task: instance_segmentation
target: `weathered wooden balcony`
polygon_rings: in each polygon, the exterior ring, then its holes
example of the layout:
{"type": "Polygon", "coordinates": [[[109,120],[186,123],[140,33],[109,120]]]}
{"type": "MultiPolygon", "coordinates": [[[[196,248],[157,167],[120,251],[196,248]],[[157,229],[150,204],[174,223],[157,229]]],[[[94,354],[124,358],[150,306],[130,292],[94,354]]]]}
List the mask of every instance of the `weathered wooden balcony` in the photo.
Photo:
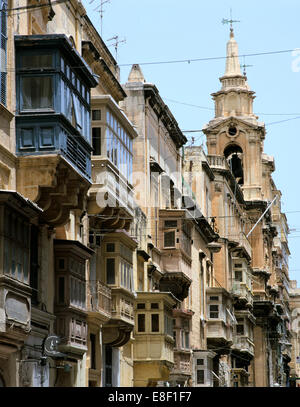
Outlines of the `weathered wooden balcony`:
{"type": "Polygon", "coordinates": [[[106,322],[110,319],[112,314],[111,311],[111,288],[99,281],[90,282],[89,281],[87,285],[87,290],[88,294],[87,297],[88,311],[87,309],[88,315],[88,320],[98,321],[98,323],[102,324],[106,322]]]}

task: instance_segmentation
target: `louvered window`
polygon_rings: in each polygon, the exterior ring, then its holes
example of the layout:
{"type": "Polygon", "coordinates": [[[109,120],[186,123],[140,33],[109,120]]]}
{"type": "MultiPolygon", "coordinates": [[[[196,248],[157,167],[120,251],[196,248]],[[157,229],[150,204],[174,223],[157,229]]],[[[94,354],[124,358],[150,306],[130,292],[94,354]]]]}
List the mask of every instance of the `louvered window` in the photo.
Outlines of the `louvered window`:
{"type": "Polygon", "coordinates": [[[0,0],[0,47],[1,45],[0,52],[0,102],[4,105],[6,105],[6,90],[7,84],[6,86],[7,76],[6,68],[7,60],[7,14],[6,9],[7,11],[7,0],[0,0]]]}

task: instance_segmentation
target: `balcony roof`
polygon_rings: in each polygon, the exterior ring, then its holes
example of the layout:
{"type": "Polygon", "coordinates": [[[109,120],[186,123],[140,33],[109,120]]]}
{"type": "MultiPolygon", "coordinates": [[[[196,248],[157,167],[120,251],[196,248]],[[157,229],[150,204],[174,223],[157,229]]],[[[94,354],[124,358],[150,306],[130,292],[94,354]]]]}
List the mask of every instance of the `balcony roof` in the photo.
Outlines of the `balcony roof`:
{"type": "Polygon", "coordinates": [[[38,215],[43,213],[43,209],[40,208],[37,204],[30,200],[31,199],[26,198],[18,192],[17,191],[5,190],[0,190],[0,204],[5,203],[12,207],[21,212],[25,215],[31,217],[38,215]]]}
{"type": "Polygon", "coordinates": [[[76,68],[76,72],[80,75],[82,80],[91,88],[96,87],[98,83],[95,76],[90,68],[72,44],[68,38],[65,34],[44,34],[42,35],[14,35],[15,43],[16,47],[24,49],[31,47],[43,49],[47,47],[57,48],[61,50],[64,54],[67,54],[72,63],[76,68]]]}
{"type": "Polygon", "coordinates": [[[54,239],[53,244],[54,242],[54,249],[69,250],[79,254],[80,252],[87,260],[92,255],[96,252],[95,251],[81,243],[81,242],[76,240],[60,239],[54,239]]]}

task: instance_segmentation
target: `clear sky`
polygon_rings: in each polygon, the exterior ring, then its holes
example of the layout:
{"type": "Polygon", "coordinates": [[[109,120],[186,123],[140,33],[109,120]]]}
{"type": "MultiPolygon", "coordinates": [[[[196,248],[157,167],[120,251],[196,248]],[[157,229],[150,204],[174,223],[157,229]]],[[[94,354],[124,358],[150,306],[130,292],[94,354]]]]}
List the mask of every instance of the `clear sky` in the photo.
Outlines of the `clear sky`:
{"type": "MultiPolygon", "coordinates": [[[[119,43],[117,59],[121,70],[121,84],[126,82],[130,68],[127,64],[139,63],[147,81],[155,84],[164,100],[172,112],[182,130],[201,130],[206,123],[214,117],[214,106],[210,94],[220,89],[219,77],[225,72],[225,59],[181,63],[147,64],[142,63],[170,61],[215,57],[224,57],[226,53],[226,43],[229,37],[229,26],[221,24],[223,18],[229,19],[231,7],[233,19],[241,22],[234,24],[235,38],[239,44],[239,55],[300,49],[300,0],[244,0],[184,0],[111,0],[103,5],[102,37],[115,57],[115,50],[108,39],[118,35],[120,40],[126,39],[125,43],[119,43]]],[[[298,177],[300,170],[299,132],[300,128],[300,50],[295,54],[288,52],[267,55],[240,57],[241,64],[254,65],[247,68],[247,75],[250,88],[256,92],[254,110],[259,116],[259,120],[265,122],[267,132],[264,148],[265,153],[275,157],[275,170],[273,177],[277,187],[282,193],[282,211],[286,213],[291,231],[289,236],[290,258],[290,279],[296,279],[300,287],[300,183],[298,177]]],[[[91,20],[100,33],[100,14],[94,9],[99,9],[100,0],[82,0],[91,20]]],[[[195,138],[194,145],[206,144],[203,133],[191,133],[195,138]]],[[[191,134],[185,133],[190,141],[191,134]]]]}

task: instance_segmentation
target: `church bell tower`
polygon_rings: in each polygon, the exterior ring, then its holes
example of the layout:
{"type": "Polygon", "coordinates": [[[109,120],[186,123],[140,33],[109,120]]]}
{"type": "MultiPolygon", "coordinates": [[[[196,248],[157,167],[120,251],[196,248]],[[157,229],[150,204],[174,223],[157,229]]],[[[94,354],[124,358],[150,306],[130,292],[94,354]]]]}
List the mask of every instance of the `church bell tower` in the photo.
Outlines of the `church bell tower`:
{"type": "Polygon", "coordinates": [[[259,201],[263,199],[262,182],[262,164],[263,142],[265,135],[265,130],[264,123],[258,121],[258,117],[253,112],[253,108],[254,92],[250,88],[248,84],[246,75],[241,73],[241,68],[238,55],[238,45],[234,36],[233,28],[231,26],[230,31],[230,38],[227,44],[226,66],[224,75],[219,79],[222,85],[221,90],[212,94],[213,99],[215,103],[215,117],[202,129],[207,137],[207,144],[208,154],[212,155],[225,157],[237,181],[244,193],[244,197],[246,201],[259,201]]]}

